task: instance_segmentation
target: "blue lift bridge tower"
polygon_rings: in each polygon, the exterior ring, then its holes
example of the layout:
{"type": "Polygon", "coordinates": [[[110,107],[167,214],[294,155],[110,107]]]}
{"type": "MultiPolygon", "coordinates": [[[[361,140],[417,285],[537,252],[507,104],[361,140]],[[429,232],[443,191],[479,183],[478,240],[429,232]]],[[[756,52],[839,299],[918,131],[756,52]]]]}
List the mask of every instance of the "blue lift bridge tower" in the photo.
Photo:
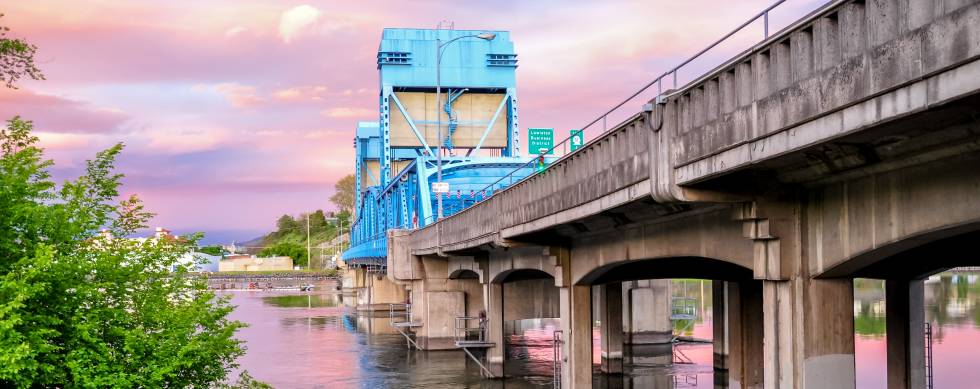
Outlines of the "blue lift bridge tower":
{"type": "Polygon", "coordinates": [[[377,57],[379,76],[379,122],[359,122],[356,130],[355,209],[350,248],[342,256],[348,265],[370,267],[382,271],[386,269],[387,241],[386,233],[390,229],[416,229],[435,222],[437,215],[437,196],[443,196],[443,215],[449,216],[489,196],[510,184],[514,180],[499,180],[517,169],[523,169],[515,175],[522,178],[534,171],[527,163],[532,157],[520,155],[516,78],[517,56],[507,31],[490,31],[495,35],[491,41],[475,37],[488,31],[465,30],[388,28],[383,31],[377,57]],[[449,183],[449,193],[435,194],[431,186],[437,179],[439,145],[441,145],[442,182],[449,183]],[[442,107],[437,102],[437,46],[460,37],[444,47],[439,73],[442,107]]]}

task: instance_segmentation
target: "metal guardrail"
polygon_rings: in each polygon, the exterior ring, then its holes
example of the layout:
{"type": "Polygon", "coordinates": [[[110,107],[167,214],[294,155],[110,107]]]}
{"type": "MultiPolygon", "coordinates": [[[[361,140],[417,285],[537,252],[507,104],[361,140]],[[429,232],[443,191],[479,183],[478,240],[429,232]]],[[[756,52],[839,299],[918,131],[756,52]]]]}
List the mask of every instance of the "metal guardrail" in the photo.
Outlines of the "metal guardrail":
{"type": "Polygon", "coordinates": [[[389,324],[393,325],[397,323],[407,322],[411,320],[411,304],[394,303],[389,304],[389,324]],[[397,319],[406,319],[404,320],[396,320],[397,319]]]}
{"type": "Polygon", "coordinates": [[[412,325],[411,318],[411,304],[391,303],[393,304],[389,304],[389,324],[399,332],[406,340],[408,349],[412,349],[413,345],[416,350],[421,350],[420,347],[412,337],[409,332],[407,332],[402,324],[412,325]],[[395,320],[399,318],[404,318],[404,320],[395,320]]]}
{"type": "Polygon", "coordinates": [[[697,299],[689,297],[672,297],[671,312],[671,320],[692,320],[697,318],[697,299]]]}
{"type": "MultiPolygon", "coordinates": [[[[656,84],[657,90],[656,98],[664,95],[664,80],[669,78],[671,89],[676,89],[678,85],[678,72],[699,58],[712,49],[723,43],[734,35],[742,31],[755,22],[761,19],[763,26],[763,41],[770,37],[769,13],[787,0],[777,0],[770,5],[737,27],[684,61],[650,81],[634,93],[611,108],[601,115],[559,142],[545,152],[536,154],[531,160],[503,177],[470,195],[472,199],[477,193],[483,196],[477,203],[481,202],[498,193],[494,188],[502,185],[504,181],[508,182],[507,189],[535,174],[519,178],[515,177],[516,173],[529,167],[533,168],[538,159],[551,154],[560,148],[563,152],[563,156],[567,156],[573,138],[584,135],[584,131],[601,122],[604,130],[592,140],[600,138],[609,131],[606,127],[606,123],[609,116],[617,111],[638,96],[646,92],[656,84]]],[[[544,167],[546,171],[554,164],[544,167]]],[[[579,147],[585,148],[588,142],[579,147]]]]}
{"type": "Polygon", "coordinates": [[[486,342],[486,329],[485,318],[475,317],[455,317],[455,324],[454,339],[456,342],[465,341],[471,341],[486,342]],[[477,321],[477,326],[473,327],[468,324],[474,321],[477,321]],[[471,335],[476,334],[476,340],[471,335]]]}

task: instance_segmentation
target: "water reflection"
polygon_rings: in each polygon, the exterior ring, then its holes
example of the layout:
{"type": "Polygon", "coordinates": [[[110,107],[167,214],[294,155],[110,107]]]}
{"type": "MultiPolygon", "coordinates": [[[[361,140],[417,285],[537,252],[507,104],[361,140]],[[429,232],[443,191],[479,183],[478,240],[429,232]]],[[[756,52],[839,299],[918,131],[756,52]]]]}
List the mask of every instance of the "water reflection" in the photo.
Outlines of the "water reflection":
{"type": "MultiPolygon", "coordinates": [[[[351,309],[343,307],[344,302],[331,281],[318,283],[315,292],[279,292],[245,291],[228,292],[237,307],[231,317],[250,324],[236,336],[246,341],[247,353],[238,360],[239,364],[257,378],[279,388],[531,388],[551,387],[550,377],[545,380],[535,376],[540,369],[532,366],[529,378],[517,377],[503,381],[482,379],[479,368],[460,351],[419,352],[407,349],[404,338],[394,332],[388,321],[387,312],[370,315],[353,315],[351,309]]],[[[537,355],[538,344],[526,341],[522,355],[537,355]]],[[[550,361],[536,361],[536,363],[550,366],[550,361]]]]}
{"type": "Polygon", "coordinates": [[[553,380],[554,364],[554,332],[560,329],[560,319],[552,318],[507,321],[504,327],[505,341],[507,345],[505,353],[505,368],[508,375],[526,380],[528,384],[541,385],[551,385],[553,380]]]}
{"type": "MultiPolygon", "coordinates": [[[[980,369],[976,369],[976,361],[980,356],[980,287],[980,271],[951,271],[934,276],[925,281],[925,320],[933,324],[934,342],[933,346],[935,383],[936,388],[962,389],[975,388],[980,380],[980,369]]],[[[854,282],[855,300],[854,304],[855,320],[856,374],[858,388],[885,388],[887,359],[885,313],[886,306],[884,280],[859,279],[854,282]]]]}
{"type": "MultiPolygon", "coordinates": [[[[506,369],[513,379],[489,381],[480,377],[479,368],[458,351],[420,352],[408,350],[402,337],[389,325],[386,312],[373,315],[353,315],[331,282],[324,282],[313,292],[270,292],[250,291],[230,292],[233,304],[238,306],[231,318],[251,324],[237,335],[247,342],[248,353],[237,361],[257,378],[281,388],[415,387],[420,388],[537,388],[550,386],[553,365],[552,332],[561,326],[557,319],[543,319],[509,323],[506,369]]],[[[980,376],[975,362],[980,356],[980,272],[952,272],[930,279],[926,284],[926,319],[935,324],[935,382],[937,388],[975,388],[980,376]]],[[[625,374],[617,376],[594,375],[597,388],[713,388],[712,365],[712,347],[710,343],[679,343],[675,347],[637,346],[625,348],[625,374]]],[[[876,280],[856,280],[855,285],[855,321],[858,388],[885,388],[885,304],[883,283],[876,280]]],[[[672,284],[673,296],[693,299],[697,315],[688,322],[675,322],[676,333],[695,339],[711,339],[711,282],[695,280],[675,280],[672,284]]],[[[598,335],[595,331],[595,361],[598,365],[598,335]]]]}
{"type": "Polygon", "coordinates": [[[274,306],[287,308],[294,307],[304,307],[309,308],[318,307],[337,307],[340,297],[336,294],[315,294],[310,293],[299,295],[279,295],[263,297],[263,303],[274,306]]]}
{"type": "Polygon", "coordinates": [[[673,344],[647,345],[625,345],[624,350],[624,373],[620,375],[604,375],[599,371],[600,355],[600,334],[598,326],[593,331],[593,382],[595,388],[650,388],[659,389],[692,388],[705,389],[714,388],[713,355],[713,347],[710,341],[712,337],[712,320],[711,281],[691,279],[676,279],[671,281],[670,287],[672,299],[677,310],[687,314],[684,319],[673,320],[674,333],[680,340],[673,344]]]}

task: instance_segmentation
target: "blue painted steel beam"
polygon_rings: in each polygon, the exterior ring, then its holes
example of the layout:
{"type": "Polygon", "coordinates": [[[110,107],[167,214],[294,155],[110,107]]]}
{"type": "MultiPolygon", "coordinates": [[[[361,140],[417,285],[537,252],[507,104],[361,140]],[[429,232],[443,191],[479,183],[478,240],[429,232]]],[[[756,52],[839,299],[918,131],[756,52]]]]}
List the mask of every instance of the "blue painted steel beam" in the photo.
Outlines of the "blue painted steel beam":
{"type": "Polygon", "coordinates": [[[421,126],[430,124],[424,120],[416,121],[408,114],[421,108],[417,106],[406,106],[395,95],[395,91],[434,93],[436,39],[446,42],[457,37],[479,34],[485,31],[460,30],[384,29],[378,52],[378,68],[380,79],[378,124],[359,126],[355,142],[356,158],[357,202],[351,236],[351,246],[341,257],[353,265],[386,265],[387,231],[394,228],[420,228],[434,222],[437,198],[430,186],[436,179],[437,163],[433,146],[439,145],[460,148],[452,143],[453,126],[479,126],[482,135],[465,157],[442,156],[443,181],[449,183],[451,192],[443,197],[444,215],[451,215],[491,195],[479,191],[496,182],[493,192],[534,173],[533,168],[526,164],[532,157],[519,157],[519,135],[515,70],[517,65],[517,56],[507,31],[495,31],[497,38],[489,42],[472,38],[458,40],[445,48],[442,66],[442,85],[448,92],[443,101],[446,105],[437,109],[449,111],[450,120],[442,124],[449,127],[443,137],[430,146],[421,126]],[[452,114],[453,101],[464,92],[499,93],[502,98],[488,124],[483,121],[459,120],[452,114]],[[481,149],[500,120],[505,120],[506,142],[498,157],[470,156],[481,149]],[[392,145],[391,114],[403,116],[420,144],[416,146],[392,145]],[[371,170],[366,168],[376,163],[380,175],[371,184],[367,181],[371,170]],[[510,179],[500,180],[521,166],[528,166],[510,179]]]}

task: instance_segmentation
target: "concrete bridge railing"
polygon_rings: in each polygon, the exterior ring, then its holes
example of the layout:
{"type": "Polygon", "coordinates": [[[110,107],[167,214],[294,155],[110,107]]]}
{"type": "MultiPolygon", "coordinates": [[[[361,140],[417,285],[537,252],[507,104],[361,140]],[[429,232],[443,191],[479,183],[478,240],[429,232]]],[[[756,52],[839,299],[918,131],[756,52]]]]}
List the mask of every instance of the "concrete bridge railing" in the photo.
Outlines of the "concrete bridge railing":
{"type": "Polygon", "coordinates": [[[454,250],[477,246],[500,240],[500,231],[518,225],[531,222],[586,203],[647,180],[649,176],[649,156],[647,150],[650,131],[644,115],[636,115],[607,133],[583,146],[579,151],[561,158],[545,171],[524,180],[474,206],[446,218],[441,222],[413,232],[413,252],[417,255],[435,253],[437,244],[437,230],[440,225],[443,250],[454,250]]]}
{"type": "Polygon", "coordinates": [[[976,7],[968,7],[969,1],[888,0],[884,1],[840,1],[798,22],[673,94],[664,108],[664,128],[674,130],[659,136],[669,138],[660,142],[658,161],[670,165],[657,178],[655,192],[667,199],[670,186],[691,184],[874,125],[919,111],[956,95],[955,91],[938,91],[933,84],[891,96],[887,94],[974,59],[980,54],[980,22],[976,7]],[[867,100],[873,104],[847,110],[867,100]]]}
{"type": "Polygon", "coordinates": [[[835,1],[676,91],[668,91],[651,112],[641,112],[575,152],[555,162],[547,171],[526,179],[480,203],[412,234],[412,253],[425,254],[476,247],[601,211],[602,205],[575,209],[635,185],[630,201],[647,192],[658,203],[740,201],[737,196],[699,196],[689,186],[733,172],[924,110],[974,89],[947,76],[945,82],[936,79],[941,73],[976,60],[980,53],[980,10],[968,1],[890,0],[886,1],[835,1]],[[572,214],[554,218],[563,212],[572,214]]]}

